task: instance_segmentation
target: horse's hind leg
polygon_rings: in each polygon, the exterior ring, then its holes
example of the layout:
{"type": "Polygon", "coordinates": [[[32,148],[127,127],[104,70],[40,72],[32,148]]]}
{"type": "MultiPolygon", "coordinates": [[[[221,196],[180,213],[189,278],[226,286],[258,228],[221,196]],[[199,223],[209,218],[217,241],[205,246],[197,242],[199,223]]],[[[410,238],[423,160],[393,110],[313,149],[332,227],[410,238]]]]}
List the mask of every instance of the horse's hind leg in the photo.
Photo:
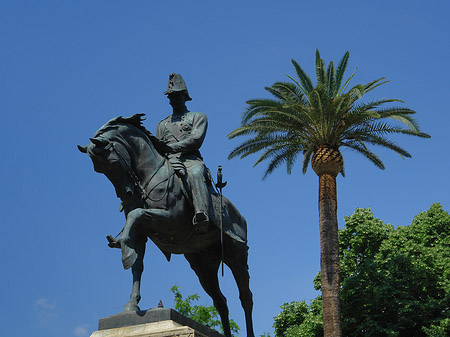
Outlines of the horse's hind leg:
{"type": "Polygon", "coordinates": [[[184,254],[194,272],[196,273],[203,288],[206,292],[213,300],[214,305],[219,313],[224,331],[224,335],[227,337],[231,337],[231,332],[229,320],[229,313],[226,301],[226,299],[220,290],[217,273],[221,259],[215,252],[209,251],[207,252],[203,251],[198,253],[184,254]]]}
{"type": "Polygon", "coordinates": [[[236,281],[239,291],[240,300],[245,313],[247,337],[254,337],[252,317],[253,303],[252,294],[250,290],[249,283],[250,276],[249,276],[247,260],[248,256],[248,248],[246,244],[240,243],[230,239],[225,242],[225,262],[231,270],[236,281]]]}

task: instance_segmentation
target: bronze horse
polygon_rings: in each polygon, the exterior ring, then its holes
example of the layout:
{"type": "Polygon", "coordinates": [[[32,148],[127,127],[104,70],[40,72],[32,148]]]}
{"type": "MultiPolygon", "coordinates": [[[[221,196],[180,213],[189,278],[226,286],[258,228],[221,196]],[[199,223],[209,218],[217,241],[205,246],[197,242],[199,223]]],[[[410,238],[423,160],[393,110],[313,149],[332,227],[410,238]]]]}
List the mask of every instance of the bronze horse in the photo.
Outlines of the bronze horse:
{"type": "Polygon", "coordinates": [[[129,117],[118,117],[109,121],[96,132],[89,145],[78,147],[81,152],[88,153],[93,162],[95,171],[106,175],[115,187],[116,193],[121,200],[126,218],[126,222],[119,239],[115,240],[109,237],[110,246],[120,248],[122,252],[122,261],[125,269],[132,268],[133,284],[130,299],[124,307],[124,311],[134,311],[139,310],[141,276],[143,271],[143,260],[147,238],[151,239],[170,261],[171,254],[183,254],[198,277],[203,288],[211,298],[220,315],[225,335],[231,337],[230,327],[226,299],[219,288],[218,269],[222,259],[222,242],[223,240],[223,261],[231,270],[238,286],[241,303],[245,313],[247,336],[253,337],[252,315],[253,301],[249,285],[247,233],[246,221],[233,204],[223,196],[223,216],[221,216],[221,205],[218,194],[209,180],[213,209],[208,232],[198,234],[191,223],[194,213],[189,189],[186,179],[180,178],[175,172],[161,150],[164,145],[142,126],[142,113],[129,117]],[[223,230],[222,240],[220,226],[221,222],[223,230]]]}

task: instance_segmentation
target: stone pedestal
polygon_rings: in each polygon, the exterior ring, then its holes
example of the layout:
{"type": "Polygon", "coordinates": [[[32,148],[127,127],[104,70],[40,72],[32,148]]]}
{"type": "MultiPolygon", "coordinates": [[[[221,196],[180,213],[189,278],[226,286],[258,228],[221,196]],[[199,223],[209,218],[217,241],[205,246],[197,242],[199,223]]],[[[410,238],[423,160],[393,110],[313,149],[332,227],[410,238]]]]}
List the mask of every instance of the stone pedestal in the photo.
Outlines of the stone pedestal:
{"type": "Polygon", "coordinates": [[[160,308],[156,308],[145,311],[127,312],[104,318],[99,320],[99,329],[93,333],[90,337],[224,337],[216,331],[200,324],[172,309],[160,308]]]}

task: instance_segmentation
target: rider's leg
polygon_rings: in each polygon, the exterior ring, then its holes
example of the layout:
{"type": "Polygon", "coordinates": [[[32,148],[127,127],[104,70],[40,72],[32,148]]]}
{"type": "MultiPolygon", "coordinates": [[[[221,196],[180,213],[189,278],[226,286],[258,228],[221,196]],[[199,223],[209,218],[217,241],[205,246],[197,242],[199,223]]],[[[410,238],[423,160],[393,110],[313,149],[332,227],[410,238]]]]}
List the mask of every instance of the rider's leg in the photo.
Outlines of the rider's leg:
{"type": "Polygon", "coordinates": [[[202,232],[206,232],[209,222],[209,217],[208,215],[211,202],[211,198],[210,193],[207,187],[206,180],[206,168],[203,162],[199,160],[187,160],[185,164],[188,171],[188,177],[192,192],[194,210],[195,212],[193,223],[197,231],[202,232]]]}

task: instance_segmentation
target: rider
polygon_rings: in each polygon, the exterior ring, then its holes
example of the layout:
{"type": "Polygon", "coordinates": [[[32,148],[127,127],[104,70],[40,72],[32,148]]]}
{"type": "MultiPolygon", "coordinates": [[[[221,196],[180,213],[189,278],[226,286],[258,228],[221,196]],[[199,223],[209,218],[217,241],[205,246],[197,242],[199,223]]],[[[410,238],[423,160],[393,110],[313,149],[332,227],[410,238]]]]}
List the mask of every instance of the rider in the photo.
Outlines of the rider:
{"type": "Polygon", "coordinates": [[[207,175],[207,170],[199,150],[204,140],[206,134],[208,121],[205,114],[198,112],[190,112],[184,102],[192,100],[188,92],[185,82],[180,74],[173,73],[169,75],[168,89],[163,93],[168,96],[169,102],[173,109],[173,113],[158,124],[156,132],[156,137],[164,142],[169,148],[168,158],[173,167],[178,175],[184,179],[186,175],[192,192],[194,210],[195,214],[192,221],[195,229],[201,233],[206,232],[209,222],[208,211],[211,203],[210,196],[206,183],[207,175]]]}

